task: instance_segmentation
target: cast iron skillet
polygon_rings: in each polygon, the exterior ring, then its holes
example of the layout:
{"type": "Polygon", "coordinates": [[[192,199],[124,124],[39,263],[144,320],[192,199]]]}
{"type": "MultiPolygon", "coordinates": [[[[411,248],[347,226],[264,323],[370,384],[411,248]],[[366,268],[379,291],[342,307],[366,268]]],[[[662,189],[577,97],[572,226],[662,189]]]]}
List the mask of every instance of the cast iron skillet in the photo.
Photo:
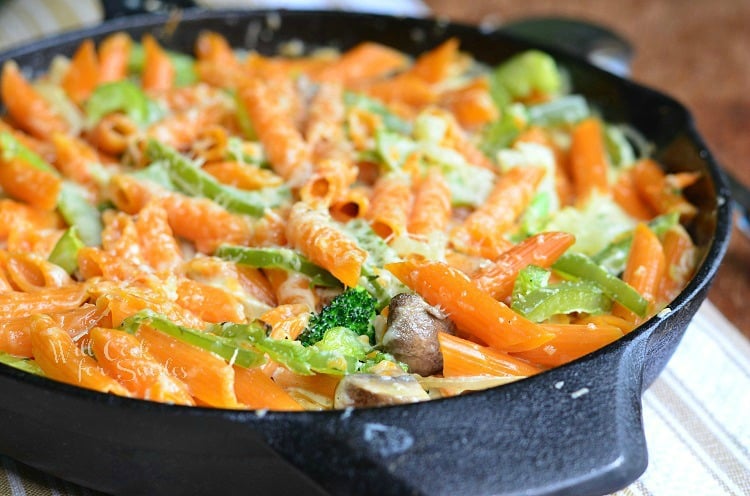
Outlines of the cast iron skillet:
{"type": "MultiPolygon", "coordinates": [[[[603,71],[564,53],[550,50],[571,75],[575,90],[588,96],[610,121],[631,123],[656,145],[656,156],[670,170],[701,170],[703,178],[687,192],[701,211],[689,229],[705,252],[696,275],[671,306],[668,315],[656,316],[619,341],[570,364],[516,383],[455,398],[411,405],[361,410],[292,413],[250,412],[172,406],[99,394],[0,366],[0,452],[59,477],[101,491],[119,494],[450,494],[600,494],[616,490],[635,480],[646,468],[647,456],[641,417],[641,395],[666,364],[703,299],[727,246],[730,226],[729,194],[718,166],[696,132],[688,112],[674,100],[603,71]]],[[[136,37],[152,31],[170,48],[190,51],[201,29],[218,30],[237,46],[272,53],[279,42],[296,38],[314,45],[334,45],[345,49],[362,40],[376,40],[415,54],[430,48],[451,35],[459,37],[462,49],[491,65],[533,45],[499,32],[486,33],[472,27],[433,21],[336,12],[300,12],[186,11],[173,33],[163,30],[164,16],[130,17],[34,43],[0,55],[0,62],[12,58],[32,73],[41,73],[56,53],[70,55],[85,37],[97,40],[114,31],[126,30],[136,37]]]]}

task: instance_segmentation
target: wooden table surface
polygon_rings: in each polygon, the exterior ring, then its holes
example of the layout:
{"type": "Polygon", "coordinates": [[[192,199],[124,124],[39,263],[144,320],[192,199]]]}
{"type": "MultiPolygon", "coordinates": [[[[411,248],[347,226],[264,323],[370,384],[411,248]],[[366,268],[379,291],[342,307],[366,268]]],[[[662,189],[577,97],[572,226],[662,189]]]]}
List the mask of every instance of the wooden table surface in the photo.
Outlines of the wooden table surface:
{"type": "MultiPolygon", "coordinates": [[[[625,2],[614,0],[582,0],[562,2],[558,0],[425,0],[436,15],[460,22],[497,24],[533,16],[559,16],[580,18],[609,27],[631,41],[635,51],[632,67],[632,76],[636,81],[670,94],[688,107],[694,116],[699,130],[717,159],[725,168],[750,186],[750,49],[750,3],[746,0],[632,0],[625,2]]],[[[709,294],[709,299],[750,339],[750,240],[734,228],[728,252],[709,294]]]]}

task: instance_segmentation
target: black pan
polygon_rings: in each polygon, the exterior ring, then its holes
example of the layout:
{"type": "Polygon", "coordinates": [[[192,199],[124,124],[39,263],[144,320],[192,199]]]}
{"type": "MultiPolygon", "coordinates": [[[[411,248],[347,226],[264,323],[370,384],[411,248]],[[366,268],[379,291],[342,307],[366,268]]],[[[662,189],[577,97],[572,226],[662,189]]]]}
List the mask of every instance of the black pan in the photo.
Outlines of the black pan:
{"type": "MultiPolygon", "coordinates": [[[[673,303],[669,315],[654,317],[621,340],[575,362],[516,383],[460,397],[412,405],[361,410],[290,413],[232,411],[172,406],[99,394],[30,375],[4,366],[0,367],[0,452],[71,482],[114,494],[382,494],[601,494],[622,488],[644,472],[648,460],[641,417],[641,395],[664,367],[704,298],[727,246],[730,227],[729,194],[719,168],[696,131],[688,112],[672,99],[553,50],[553,54],[570,73],[574,88],[594,101],[607,120],[630,123],[656,145],[656,156],[670,170],[702,171],[702,179],[687,192],[701,212],[689,228],[704,254],[696,276],[673,303]]],[[[313,45],[334,45],[344,49],[362,40],[376,40],[415,54],[430,48],[451,35],[460,38],[462,49],[491,65],[533,45],[501,33],[483,33],[477,28],[434,21],[335,12],[287,12],[187,11],[173,32],[163,30],[164,17],[130,17],[31,44],[0,56],[0,62],[12,58],[34,74],[43,71],[56,53],[70,55],[84,38],[100,39],[113,31],[126,30],[136,37],[151,31],[170,48],[190,51],[200,29],[222,32],[236,46],[273,53],[278,43],[295,38],[313,45]]]]}

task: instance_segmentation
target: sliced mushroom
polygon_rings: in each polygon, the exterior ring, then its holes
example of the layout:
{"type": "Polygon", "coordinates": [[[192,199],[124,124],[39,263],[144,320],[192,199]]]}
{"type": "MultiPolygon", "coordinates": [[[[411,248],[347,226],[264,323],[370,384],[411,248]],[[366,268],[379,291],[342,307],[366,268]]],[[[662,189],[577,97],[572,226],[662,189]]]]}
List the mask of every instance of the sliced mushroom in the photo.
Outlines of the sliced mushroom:
{"type": "Polygon", "coordinates": [[[438,332],[454,333],[454,325],[443,312],[427,303],[418,295],[402,293],[395,296],[390,303],[386,330],[382,339],[382,344],[385,350],[393,355],[398,360],[407,364],[411,372],[424,376],[432,375],[441,371],[443,366],[443,360],[438,341],[438,332]]]}
{"type": "Polygon", "coordinates": [[[369,407],[411,403],[428,400],[430,398],[416,379],[412,375],[389,376],[383,376],[372,374],[353,374],[344,377],[338,384],[334,398],[334,408],[361,407],[369,407]]]}

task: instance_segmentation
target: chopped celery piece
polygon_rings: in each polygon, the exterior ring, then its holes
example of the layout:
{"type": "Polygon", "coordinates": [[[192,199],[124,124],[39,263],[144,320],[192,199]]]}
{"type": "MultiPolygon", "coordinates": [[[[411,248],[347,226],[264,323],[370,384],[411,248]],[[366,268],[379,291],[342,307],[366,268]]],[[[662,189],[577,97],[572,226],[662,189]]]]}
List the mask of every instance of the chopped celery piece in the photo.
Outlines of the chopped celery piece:
{"type": "MultiPolygon", "coordinates": [[[[625,267],[632,243],[634,233],[630,231],[611,243],[601,251],[592,256],[592,259],[611,273],[617,275],[623,272],[625,267]]],[[[676,212],[671,213],[659,216],[651,220],[648,224],[650,228],[657,236],[662,237],[667,230],[673,226],[679,224],[679,214],[676,212]]]]}
{"type": "Polygon", "coordinates": [[[0,351],[0,363],[4,364],[31,374],[43,376],[44,372],[34,360],[9,354],[5,352],[0,351]]]}
{"type": "Polygon", "coordinates": [[[78,267],[77,256],[79,250],[85,245],[78,235],[76,227],[72,226],[66,230],[57,242],[49,256],[49,261],[63,268],[69,275],[76,271],[78,267]]]}
{"type": "Polygon", "coordinates": [[[412,127],[410,123],[404,120],[389,110],[384,104],[361,93],[349,92],[344,92],[344,102],[347,107],[357,107],[377,115],[381,118],[382,123],[386,130],[409,135],[412,131],[412,127]]]}
{"type": "Polygon", "coordinates": [[[581,208],[565,207],[551,215],[550,220],[543,229],[549,231],[566,231],[575,235],[576,241],[571,250],[580,252],[592,256],[602,250],[614,240],[635,227],[635,221],[626,213],[610,197],[602,195],[592,195],[588,203],[581,208]]]}
{"type": "Polygon", "coordinates": [[[491,80],[493,97],[499,107],[503,107],[513,100],[519,100],[530,96],[534,93],[539,93],[547,95],[556,94],[562,89],[563,79],[553,58],[548,54],[535,50],[529,50],[515,56],[499,65],[492,73],[491,80]]]}
{"type": "MultiPolygon", "coordinates": [[[[168,50],[165,50],[172,64],[175,71],[175,87],[187,86],[198,82],[198,76],[195,67],[195,59],[189,55],[168,50]]],[[[129,72],[139,74],[142,72],[145,64],[145,52],[141,43],[133,43],[131,47],[128,63],[128,68],[129,72]]]]}
{"type": "Polygon", "coordinates": [[[648,310],[648,301],[644,298],[630,285],[610,273],[587,256],[580,253],[567,252],[558,259],[553,266],[554,270],[572,277],[595,283],[610,297],[641,317],[645,316],[648,310]]]}
{"type": "Polygon", "coordinates": [[[606,125],[604,135],[606,149],[611,163],[618,167],[626,167],[632,164],[636,161],[636,153],[631,144],[626,137],[621,127],[612,125],[606,125]]]}
{"type": "Polygon", "coordinates": [[[581,312],[592,314],[598,314],[608,311],[611,306],[611,301],[597,284],[587,280],[567,281],[548,286],[549,272],[536,266],[529,266],[521,270],[514,286],[511,307],[522,315],[534,322],[540,322],[546,320],[554,315],[581,312]]]}
{"type": "Polygon", "coordinates": [[[43,171],[58,174],[56,170],[42,158],[24,145],[8,131],[2,131],[0,134],[0,146],[2,158],[6,162],[15,158],[19,158],[33,167],[43,171]]]}
{"type": "Polygon", "coordinates": [[[511,112],[503,111],[500,117],[483,128],[479,145],[480,150],[489,158],[494,159],[499,151],[511,145],[523,128],[521,123],[511,112]]]}
{"type": "Polygon", "coordinates": [[[222,245],[215,251],[214,256],[240,264],[260,268],[278,268],[302,273],[310,277],[313,284],[328,287],[340,287],[341,283],[328,271],[312,262],[301,254],[288,248],[266,247],[253,248],[240,246],[222,245]]]}
{"type": "Polygon", "coordinates": [[[69,226],[74,226],[81,240],[88,246],[95,246],[101,244],[102,221],[100,213],[98,209],[86,200],[81,187],[74,183],[65,181],[62,186],[58,200],[58,209],[63,218],[69,226]]]}
{"type": "Polygon", "coordinates": [[[390,170],[400,170],[403,164],[410,154],[419,149],[418,143],[403,135],[389,131],[383,128],[379,128],[376,133],[376,149],[381,162],[390,170]]]}
{"type": "Polygon", "coordinates": [[[528,115],[530,123],[545,126],[550,126],[575,123],[589,116],[590,110],[585,98],[580,95],[566,95],[544,103],[527,107],[528,115]]]}
{"type": "MultiPolygon", "coordinates": [[[[138,312],[130,316],[123,321],[121,328],[127,332],[134,334],[142,325],[146,325],[154,329],[186,343],[214,353],[230,363],[244,367],[253,367],[263,364],[265,360],[263,354],[251,349],[241,347],[230,339],[210,333],[177,325],[164,316],[147,309],[138,312]]],[[[260,324],[250,324],[254,328],[258,328],[260,333],[265,333],[264,327],[260,324]]]]}
{"type": "Polygon", "coordinates": [[[89,126],[93,126],[105,116],[116,111],[122,111],[139,126],[144,126],[157,120],[161,117],[162,111],[154,101],[150,100],[138,86],[128,79],[99,85],[85,103],[85,110],[89,126]]]}
{"type": "Polygon", "coordinates": [[[362,249],[366,251],[368,255],[363,265],[359,285],[368,291],[376,300],[376,310],[380,310],[389,304],[391,298],[397,294],[409,291],[392,273],[382,267],[387,264],[401,260],[394,250],[374,232],[368,223],[360,219],[354,219],[343,226],[345,233],[355,240],[362,249]]]}
{"type": "Polygon", "coordinates": [[[551,204],[550,192],[544,191],[536,194],[523,214],[520,221],[520,231],[523,236],[530,236],[543,231],[549,217],[551,204]]]}
{"type": "Polygon", "coordinates": [[[291,198],[291,192],[287,186],[271,187],[253,191],[242,190],[222,184],[213,177],[199,168],[191,161],[172,148],[155,140],[149,140],[147,147],[147,152],[151,160],[158,160],[163,162],[168,172],[169,178],[178,191],[188,195],[207,198],[213,201],[232,212],[259,217],[263,215],[267,209],[281,206],[291,198]]]}

